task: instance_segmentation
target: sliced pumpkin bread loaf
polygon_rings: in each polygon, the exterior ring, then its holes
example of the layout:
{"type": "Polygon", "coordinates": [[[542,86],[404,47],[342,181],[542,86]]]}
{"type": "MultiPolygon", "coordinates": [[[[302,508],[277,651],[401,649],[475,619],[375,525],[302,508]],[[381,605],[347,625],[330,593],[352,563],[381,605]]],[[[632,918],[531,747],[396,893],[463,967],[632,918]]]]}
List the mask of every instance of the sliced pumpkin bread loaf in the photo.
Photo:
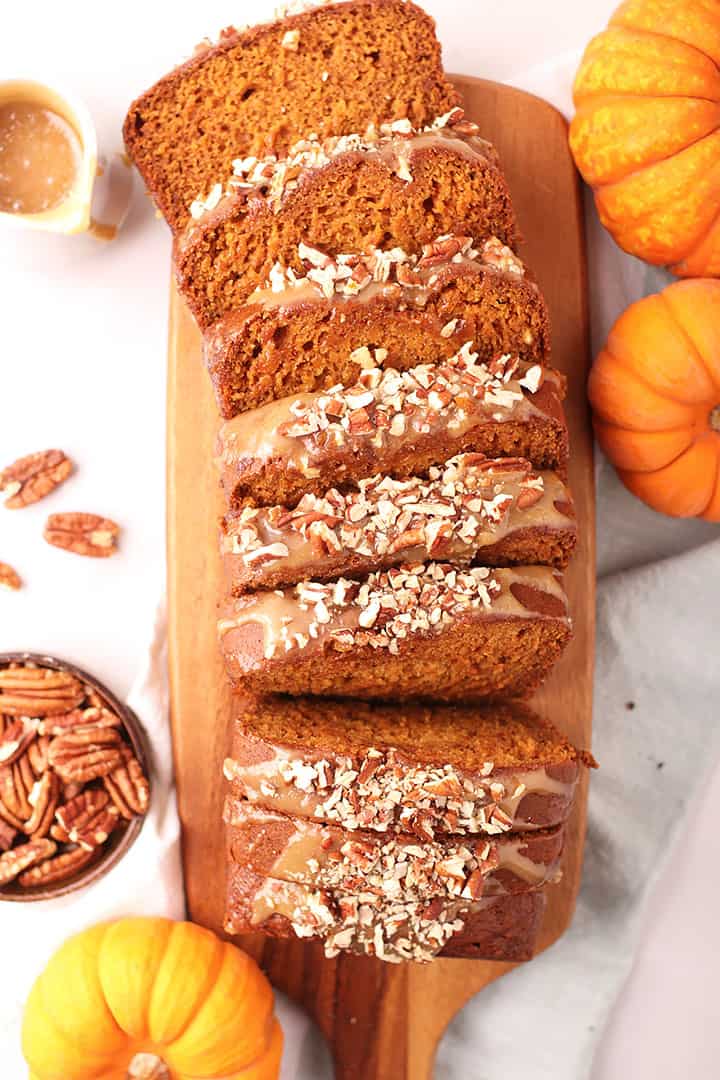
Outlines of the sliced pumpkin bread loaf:
{"type": "Polygon", "coordinates": [[[377,131],[325,140],[307,139],[293,147],[289,157],[236,160],[235,173],[224,187],[219,182],[192,205],[190,225],[175,240],[175,268],[179,286],[203,331],[228,312],[246,303],[254,291],[264,285],[276,261],[301,275],[304,267],[298,251],[302,243],[333,256],[346,252],[398,247],[410,254],[421,254],[424,245],[447,233],[471,234],[478,243],[494,235],[512,248],[516,238],[515,221],[507,188],[494,148],[479,137],[477,126],[464,120],[459,109],[424,130],[411,129],[408,120],[377,131]]]}
{"type": "Polygon", "coordinates": [[[547,897],[543,889],[471,900],[447,895],[412,901],[379,900],[373,892],[364,891],[348,893],[265,877],[236,864],[228,873],[225,930],[231,934],[259,932],[276,937],[296,936],[302,939],[321,942],[328,958],[347,951],[396,963],[407,961],[428,962],[439,956],[509,961],[529,960],[534,952],[547,897]]]}
{"type": "Polygon", "coordinates": [[[551,828],[567,820],[581,768],[595,765],[590,755],[575,748],[553,725],[522,703],[505,701],[483,706],[372,702],[353,699],[241,695],[234,698],[230,751],[223,768],[231,793],[265,808],[345,828],[414,835],[423,842],[444,836],[464,837],[551,828]]]}
{"type": "Polygon", "coordinates": [[[529,695],[546,677],[570,640],[571,626],[560,575],[549,567],[473,568],[459,569],[450,564],[432,562],[425,564],[407,564],[354,581],[342,578],[328,584],[308,580],[287,589],[254,593],[221,603],[218,633],[226,668],[232,680],[255,692],[277,691],[290,694],[353,695],[384,699],[476,700],[529,695]]]}
{"type": "Polygon", "coordinates": [[[378,124],[405,117],[421,128],[459,103],[459,96],[444,76],[433,19],[409,0],[350,0],[318,6],[250,29],[224,29],[217,44],[203,43],[192,58],[169,73],[131,105],[124,124],[125,145],[162,213],[175,230],[186,222],[192,200],[231,173],[233,159],[272,152],[283,154],[297,140],[312,132],[324,137],[362,131],[368,123],[378,124]]]}
{"type": "Polygon", "coordinates": [[[541,564],[566,567],[578,537],[570,490],[554,472],[537,473],[525,459],[486,459],[482,455],[464,454],[450,460],[444,467],[432,467],[427,478],[394,479],[377,475],[340,490],[333,488],[321,495],[305,494],[296,507],[247,507],[227,515],[222,522],[220,544],[227,589],[231,595],[295,584],[304,579],[327,581],[340,576],[360,577],[401,563],[443,559],[462,566],[479,561],[486,565],[541,564]]]}
{"type": "Polygon", "coordinates": [[[226,418],[285,396],[355,382],[369,355],[384,355],[383,365],[404,369],[453,355],[467,341],[473,341],[482,362],[507,353],[529,362],[546,360],[550,348],[547,309],[539,289],[514,253],[494,237],[475,245],[471,237],[443,235],[424,246],[420,255],[409,255],[399,248],[333,256],[301,244],[298,253],[303,269],[301,274],[276,262],[262,288],[255,291],[245,306],[230,312],[208,329],[203,347],[221,415],[226,418]]]}
{"type": "Polygon", "coordinates": [[[261,807],[230,795],[223,805],[230,873],[236,866],[247,867],[261,876],[352,893],[360,891],[395,900],[415,900],[443,896],[458,896],[467,899],[530,891],[558,879],[564,840],[564,826],[516,834],[504,833],[494,837],[449,837],[421,843],[411,833],[387,836],[369,830],[349,831],[339,826],[321,824],[261,807]]]}
{"type": "Polygon", "coordinates": [[[355,385],[332,387],[326,391],[286,398],[233,418],[220,429],[217,458],[228,506],[281,504],[292,508],[308,491],[321,497],[329,488],[381,474],[400,479],[425,475],[432,465],[441,465],[457,454],[469,451],[494,456],[526,457],[537,468],[565,471],[569,439],[561,402],[565,387],[563,376],[553,370],[505,356],[484,365],[468,344],[457,355],[437,364],[420,365],[402,373],[390,368],[364,370],[355,385]]]}

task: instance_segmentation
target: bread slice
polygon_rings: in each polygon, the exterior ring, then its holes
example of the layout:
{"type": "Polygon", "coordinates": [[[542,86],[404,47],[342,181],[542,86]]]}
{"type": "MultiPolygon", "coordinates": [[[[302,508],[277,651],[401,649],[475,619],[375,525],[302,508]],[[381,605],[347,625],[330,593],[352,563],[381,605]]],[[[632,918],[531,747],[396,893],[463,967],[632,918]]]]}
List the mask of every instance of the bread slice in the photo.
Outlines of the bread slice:
{"type": "Polygon", "coordinates": [[[259,592],[221,604],[218,632],[226,668],[231,679],[254,692],[354,696],[384,699],[476,700],[529,695],[546,677],[571,638],[571,625],[560,575],[548,567],[472,568],[461,570],[447,563],[404,564],[357,582],[342,578],[327,584],[308,580],[283,590],[259,592]]]}
{"type": "Polygon", "coordinates": [[[225,315],[207,331],[204,345],[205,357],[222,417],[227,418],[285,396],[355,383],[370,355],[385,351],[384,365],[404,369],[454,355],[466,341],[474,342],[482,363],[506,353],[529,362],[546,360],[550,347],[548,314],[543,297],[521,261],[495,237],[474,245],[471,237],[441,236],[424,246],[421,255],[410,255],[398,248],[375,251],[369,254],[341,254],[335,257],[301,244],[297,253],[304,270],[300,275],[276,262],[264,286],[251,295],[246,305],[225,315]]]}
{"type": "Polygon", "coordinates": [[[347,951],[397,963],[406,961],[429,962],[437,956],[513,961],[532,958],[546,901],[544,890],[470,900],[445,895],[416,901],[381,901],[371,892],[345,893],[262,876],[234,863],[228,873],[225,930],[231,934],[261,931],[275,937],[296,936],[304,940],[320,941],[328,958],[347,951]]]}
{"type": "Polygon", "coordinates": [[[301,274],[300,243],[321,249],[328,255],[396,246],[414,255],[441,234],[456,233],[472,235],[479,242],[493,235],[512,248],[516,239],[516,227],[508,190],[493,147],[479,137],[476,126],[459,119],[463,111],[457,110],[423,131],[401,126],[327,140],[307,139],[293,147],[289,157],[237,160],[235,174],[225,187],[218,183],[211,192],[191,205],[191,222],[174,244],[176,277],[181,290],[202,330],[245,302],[266,281],[276,261],[301,274]]]}
{"type": "Polygon", "coordinates": [[[331,488],[380,474],[399,479],[425,475],[432,465],[442,465],[457,454],[470,451],[493,457],[523,457],[537,468],[565,471],[568,451],[567,428],[561,402],[565,386],[563,377],[553,370],[505,356],[485,365],[467,344],[457,355],[436,364],[421,365],[404,372],[373,367],[364,371],[355,385],[331,387],[328,391],[286,398],[233,418],[222,426],[218,439],[217,462],[229,507],[282,505],[292,507],[308,492],[321,496],[331,488]]]}
{"type": "Polygon", "coordinates": [[[305,579],[328,581],[341,576],[356,578],[403,563],[441,559],[465,566],[478,561],[485,565],[539,564],[565,568],[576,544],[577,530],[572,500],[567,486],[552,472],[536,473],[525,459],[487,459],[480,455],[464,454],[450,460],[443,468],[431,467],[428,479],[414,477],[403,481],[377,475],[341,491],[333,488],[320,497],[308,493],[296,507],[246,508],[227,515],[222,523],[220,545],[227,589],[231,595],[295,584],[305,579]]]}
{"type": "Polygon", "coordinates": [[[123,127],[127,152],[139,169],[160,210],[175,230],[186,222],[192,199],[232,172],[232,159],[271,152],[282,154],[301,137],[314,132],[322,137],[352,133],[366,126],[405,117],[420,128],[459,104],[459,95],[444,77],[434,21],[415,4],[402,0],[353,0],[330,4],[248,29],[224,29],[217,44],[203,43],[192,58],[165,76],[131,105],[123,127]]]}
{"type": "Polygon", "coordinates": [[[527,891],[559,879],[559,864],[564,842],[564,827],[517,834],[506,833],[493,838],[447,838],[421,843],[412,835],[387,836],[368,830],[350,832],[338,826],[324,825],[257,806],[245,800],[228,795],[224,808],[229,863],[247,867],[262,876],[350,893],[373,892],[379,899],[406,900],[428,899],[437,896],[454,896],[470,899],[527,891]]]}
{"type": "Polygon", "coordinates": [[[463,837],[552,828],[568,818],[581,767],[595,765],[590,755],[575,748],[555,727],[526,706],[514,701],[485,706],[413,704],[405,701],[388,704],[348,699],[291,698],[278,695],[256,697],[244,695],[234,698],[230,754],[223,767],[232,794],[266,808],[347,829],[412,834],[425,843],[443,836],[463,837]]]}

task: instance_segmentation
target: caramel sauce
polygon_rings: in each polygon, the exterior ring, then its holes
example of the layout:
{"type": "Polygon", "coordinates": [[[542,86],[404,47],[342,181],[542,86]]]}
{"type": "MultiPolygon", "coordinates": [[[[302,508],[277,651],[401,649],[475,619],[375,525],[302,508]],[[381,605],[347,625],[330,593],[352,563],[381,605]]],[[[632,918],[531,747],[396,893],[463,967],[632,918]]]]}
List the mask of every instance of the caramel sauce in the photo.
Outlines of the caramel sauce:
{"type": "Polygon", "coordinates": [[[81,161],[82,149],[79,137],[72,126],[58,113],[42,105],[24,101],[11,101],[0,105],[0,212],[20,214],[36,214],[53,209],[63,203],[73,188],[81,161]]]}

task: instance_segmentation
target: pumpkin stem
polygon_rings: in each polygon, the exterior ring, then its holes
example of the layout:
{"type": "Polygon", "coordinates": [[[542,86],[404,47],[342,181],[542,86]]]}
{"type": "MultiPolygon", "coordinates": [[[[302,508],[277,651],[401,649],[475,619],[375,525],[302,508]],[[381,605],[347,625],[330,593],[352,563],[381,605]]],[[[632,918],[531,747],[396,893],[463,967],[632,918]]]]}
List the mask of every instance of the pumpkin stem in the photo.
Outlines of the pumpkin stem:
{"type": "Polygon", "coordinates": [[[712,409],[709,416],[709,423],[712,430],[720,432],[720,404],[712,409]]]}
{"type": "Polygon", "coordinates": [[[129,1065],[125,1080],[171,1080],[171,1074],[165,1062],[158,1056],[152,1053],[136,1053],[129,1065]]]}

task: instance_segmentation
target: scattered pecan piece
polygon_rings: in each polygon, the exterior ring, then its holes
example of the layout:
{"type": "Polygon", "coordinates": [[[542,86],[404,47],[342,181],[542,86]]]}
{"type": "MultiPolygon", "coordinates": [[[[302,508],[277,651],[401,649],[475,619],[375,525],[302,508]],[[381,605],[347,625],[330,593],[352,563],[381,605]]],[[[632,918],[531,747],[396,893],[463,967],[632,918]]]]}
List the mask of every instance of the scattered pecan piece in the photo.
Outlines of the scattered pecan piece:
{"type": "MultiPolygon", "coordinates": [[[[27,716],[19,716],[8,725],[0,736],[0,765],[9,765],[18,759],[36,736],[40,722],[27,716]]],[[[0,696],[0,704],[4,704],[0,696]]]]}
{"type": "Polygon", "coordinates": [[[107,557],[115,553],[117,540],[120,530],[119,526],[111,520],[94,514],[73,512],[49,515],[43,534],[44,538],[49,544],[79,555],[94,557],[107,557]]]}
{"type": "Polygon", "coordinates": [[[0,472],[0,490],[6,495],[5,506],[10,509],[23,508],[38,501],[50,493],[71,474],[73,466],[63,451],[55,449],[31,454],[17,460],[0,472]]]}
{"type": "Polygon", "coordinates": [[[90,851],[104,844],[118,823],[120,814],[116,806],[112,804],[107,791],[100,789],[86,789],[56,811],[55,816],[60,827],[71,842],[79,844],[83,848],[90,851]]]}
{"type": "Polygon", "coordinates": [[[56,774],[48,771],[35,783],[28,797],[29,802],[32,808],[32,813],[24,824],[24,831],[34,839],[45,837],[49,831],[54,819],[60,791],[60,783],[56,774]]]}
{"type": "Polygon", "coordinates": [[[3,562],[0,562],[0,586],[13,590],[18,590],[22,587],[22,582],[20,577],[13,567],[3,562]]]}
{"type": "Polygon", "coordinates": [[[146,813],[149,805],[149,783],[142,770],[140,763],[134,755],[126,755],[126,759],[122,765],[103,778],[104,784],[117,809],[123,818],[129,819],[136,815],[142,815],[146,813]]]}
{"type": "MultiPolygon", "coordinates": [[[[54,884],[68,879],[90,862],[94,857],[94,851],[87,851],[78,846],[56,855],[43,861],[20,874],[18,878],[19,884],[23,887],[34,887],[54,884]]],[[[50,843],[55,850],[56,846],[53,841],[39,841],[39,843],[50,843]]]]}
{"type": "Polygon", "coordinates": [[[79,680],[67,672],[41,668],[12,665],[0,671],[0,712],[13,716],[39,717],[64,713],[74,708],[82,702],[85,690],[79,680]]]}
{"type": "Polygon", "coordinates": [[[31,867],[53,855],[58,848],[52,840],[39,839],[11,849],[0,856],[0,886],[4,886],[21,875],[31,867]]]}

